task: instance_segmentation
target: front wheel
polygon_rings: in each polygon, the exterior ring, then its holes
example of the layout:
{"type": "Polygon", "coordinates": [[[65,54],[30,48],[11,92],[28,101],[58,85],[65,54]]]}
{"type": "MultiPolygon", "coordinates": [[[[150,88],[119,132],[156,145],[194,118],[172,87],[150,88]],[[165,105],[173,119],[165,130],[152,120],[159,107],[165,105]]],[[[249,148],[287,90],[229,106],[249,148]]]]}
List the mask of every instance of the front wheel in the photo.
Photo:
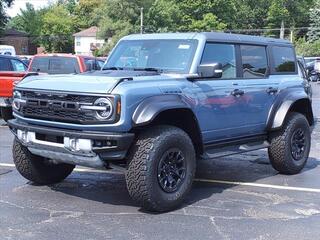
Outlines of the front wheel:
{"type": "Polygon", "coordinates": [[[149,129],[140,134],[131,150],[128,169],[126,173],[127,188],[131,197],[141,205],[145,209],[151,211],[162,212],[172,210],[181,204],[183,200],[191,189],[196,167],[196,160],[194,147],[190,138],[184,131],[178,128],[170,126],[157,126],[149,129]]]}
{"type": "Polygon", "coordinates": [[[295,113],[293,112],[288,115],[282,129],[278,131],[271,134],[270,139],[271,144],[268,150],[269,157],[272,165],[275,169],[281,173],[286,174],[296,174],[300,172],[304,167],[307,161],[309,155],[311,142],[311,133],[309,124],[305,116],[299,113],[295,113]]]}
{"type": "Polygon", "coordinates": [[[56,164],[52,163],[47,159],[33,154],[17,140],[15,138],[13,145],[13,159],[16,167],[19,173],[25,178],[35,183],[43,185],[57,183],[65,179],[73,170],[75,166],[68,164],[56,164]]]}

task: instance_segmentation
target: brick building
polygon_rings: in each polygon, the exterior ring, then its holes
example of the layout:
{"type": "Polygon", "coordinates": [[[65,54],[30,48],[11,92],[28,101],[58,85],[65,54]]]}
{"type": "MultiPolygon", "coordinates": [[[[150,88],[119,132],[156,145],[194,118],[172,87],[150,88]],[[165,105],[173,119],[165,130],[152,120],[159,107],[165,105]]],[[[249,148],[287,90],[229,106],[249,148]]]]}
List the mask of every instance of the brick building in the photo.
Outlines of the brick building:
{"type": "Polygon", "coordinates": [[[32,39],[27,33],[15,30],[16,29],[9,29],[5,30],[3,35],[0,39],[0,45],[10,45],[15,47],[16,53],[18,55],[33,55],[37,53],[37,47],[33,42],[32,44],[32,39]]]}

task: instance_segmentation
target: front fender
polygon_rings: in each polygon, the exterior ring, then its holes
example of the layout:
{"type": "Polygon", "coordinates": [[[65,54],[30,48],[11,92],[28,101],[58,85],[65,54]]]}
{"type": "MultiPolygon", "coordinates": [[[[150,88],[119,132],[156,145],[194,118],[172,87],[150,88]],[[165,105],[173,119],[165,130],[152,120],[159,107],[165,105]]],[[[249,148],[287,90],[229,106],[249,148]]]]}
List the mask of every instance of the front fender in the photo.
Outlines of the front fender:
{"type": "Polygon", "coordinates": [[[288,89],[280,92],[270,110],[267,122],[267,130],[275,130],[281,128],[284,122],[288,112],[289,112],[291,108],[296,102],[300,100],[305,100],[310,105],[305,107],[311,107],[311,102],[310,98],[307,93],[302,89],[294,88],[290,88],[288,89]]]}
{"type": "Polygon", "coordinates": [[[146,125],[154,120],[158,114],[166,110],[173,109],[191,109],[191,107],[183,100],[182,96],[178,95],[173,95],[163,94],[165,95],[160,95],[147,98],[142,101],[137,107],[134,112],[132,119],[135,126],[146,125]]]}

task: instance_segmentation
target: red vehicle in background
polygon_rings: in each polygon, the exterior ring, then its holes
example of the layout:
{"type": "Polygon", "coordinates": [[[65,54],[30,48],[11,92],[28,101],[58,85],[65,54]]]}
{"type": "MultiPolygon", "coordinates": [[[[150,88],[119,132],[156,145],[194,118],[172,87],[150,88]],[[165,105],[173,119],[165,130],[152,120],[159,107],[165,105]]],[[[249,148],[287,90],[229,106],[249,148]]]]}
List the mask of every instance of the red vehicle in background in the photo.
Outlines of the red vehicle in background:
{"type": "Polygon", "coordinates": [[[41,54],[33,56],[28,67],[20,58],[4,55],[0,55],[0,116],[6,121],[13,118],[12,113],[11,101],[12,97],[14,84],[17,83],[27,75],[32,74],[74,74],[101,69],[104,63],[104,59],[93,57],[68,54],[41,54]]]}
{"type": "Polygon", "coordinates": [[[103,60],[95,57],[78,55],[66,54],[38,54],[33,57],[29,65],[28,71],[33,72],[37,72],[51,74],[70,74],[74,73],[76,74],[96,70],[100,70],[104,63],[103,60]]]}
{"type": "Polygon", "coordinates": [[[19,58],[6,55],[0,55],[0,109],[1,117],[6,121],[12,118],[12,113],[11,102],[13,89],[13,85],[23,79],[27,73],[27,66],[19,58]]]}

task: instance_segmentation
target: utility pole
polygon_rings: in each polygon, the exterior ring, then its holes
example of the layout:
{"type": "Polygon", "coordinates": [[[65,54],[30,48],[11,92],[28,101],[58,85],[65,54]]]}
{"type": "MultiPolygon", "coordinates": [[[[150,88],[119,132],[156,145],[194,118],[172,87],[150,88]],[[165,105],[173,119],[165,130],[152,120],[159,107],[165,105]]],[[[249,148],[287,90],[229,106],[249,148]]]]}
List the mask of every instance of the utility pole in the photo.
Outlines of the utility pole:
{"type": "Polygon", "coordinates": [[[293,44],[294,31],[292,28],[290,31],[290,40],[293,44]]]}
{"type": "Polygon", "coordinates": [[[143,30],[144,26],[143,27],[144,22],[143,24],[144,19],[143,12],[144,8],[142,6],[140,9],[140,15],[141,19],[140,24],[141,22],[140,27],[140,33],[143,34],[143,30]]]}
{"type": "Polygon", "coordinates": [[[280,39],[284,39],[285,29],[284,25],[284,21],[282,19],[281,24],[280,35],[280,39]]]}

